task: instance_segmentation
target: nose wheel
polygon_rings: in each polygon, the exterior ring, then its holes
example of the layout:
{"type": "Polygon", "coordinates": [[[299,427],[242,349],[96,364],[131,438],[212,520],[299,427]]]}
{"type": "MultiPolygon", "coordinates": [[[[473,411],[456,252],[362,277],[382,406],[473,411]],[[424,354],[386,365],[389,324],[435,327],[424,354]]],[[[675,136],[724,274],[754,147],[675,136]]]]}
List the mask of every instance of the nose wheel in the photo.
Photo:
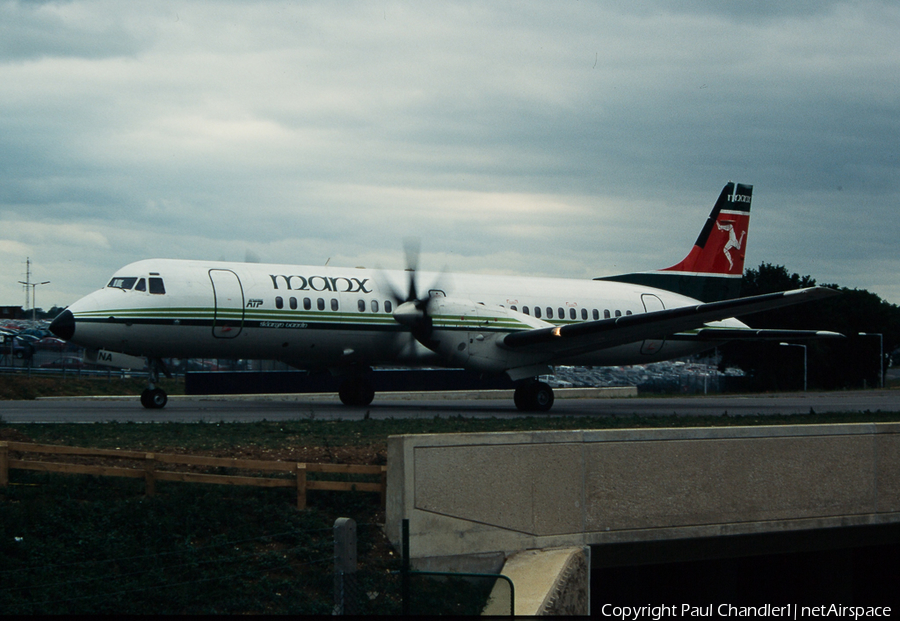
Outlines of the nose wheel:
{"type": "Polygon", "coordinates": [[[159,380],[159,375],[161,371],[166,377],[171,378],[172,376],[161,359],[148,359],[149,376],[148,387],[141,393],[141,404],[148,409],[162,409],[167,403],[167,394],[163,389],[156,386],[159,380]]]}

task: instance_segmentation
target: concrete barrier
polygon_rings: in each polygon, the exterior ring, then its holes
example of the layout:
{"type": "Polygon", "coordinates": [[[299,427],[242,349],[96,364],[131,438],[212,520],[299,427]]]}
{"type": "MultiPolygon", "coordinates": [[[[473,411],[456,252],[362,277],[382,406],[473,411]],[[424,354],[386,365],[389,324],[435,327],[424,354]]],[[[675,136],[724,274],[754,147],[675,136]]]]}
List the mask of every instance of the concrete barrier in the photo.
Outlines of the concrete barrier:
{"type": "MultiPolygon", "coordinates": [[[[562,548],[546,550],[528,550],[512,555],[505,564],[501,572],[512,580],[515,590],[514,609],[516,616],[540,616],[551,615],[584,616],[590,614],[589,603],[589,551],[581,548],[562,548]]],[[[498,580],[483,612],[487,616],[510,615],[509,588],[505,581],[498,580]]]]}
{"type": "Polygon", "coordinates": [[[462,560],[470,555],[483,563],[477,570],[499,571],[508,555],[521,550],[760,533],[900,522],[900,423],[863,423],[830,425],[564,431],[392,436],[388,442],[387,535],[399,546],[401,518],[410,519],[410,553],[414,563],[421,568],[462,567],[462,560]]]}

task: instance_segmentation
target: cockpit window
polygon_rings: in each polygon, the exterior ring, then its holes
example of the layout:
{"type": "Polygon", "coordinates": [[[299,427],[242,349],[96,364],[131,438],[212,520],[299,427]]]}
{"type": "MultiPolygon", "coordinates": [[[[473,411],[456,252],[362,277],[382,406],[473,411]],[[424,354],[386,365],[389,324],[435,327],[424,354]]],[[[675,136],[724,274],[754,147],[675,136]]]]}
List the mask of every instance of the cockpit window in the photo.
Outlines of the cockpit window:
{"type": "Polygon", "coordinates": [[[113,277],[111,281],[109,282],[108,287],[115,288],[119,288],[125,290],[129,290],[133,288],[135,284],[138,279],[135,277],[113,277]]]}
{"type": "Polygon", "coordinates": [[[146,282],[144,278],[140,278],[137,283],[134,289],[136,291],[146,292],[146,282]]]}
{"type": "Polygon", "coordinates": [[[152,294],[165,294],[165,288],[164,283],[162,278],[156,277],[149,277],[149,292],[152,294]]]}

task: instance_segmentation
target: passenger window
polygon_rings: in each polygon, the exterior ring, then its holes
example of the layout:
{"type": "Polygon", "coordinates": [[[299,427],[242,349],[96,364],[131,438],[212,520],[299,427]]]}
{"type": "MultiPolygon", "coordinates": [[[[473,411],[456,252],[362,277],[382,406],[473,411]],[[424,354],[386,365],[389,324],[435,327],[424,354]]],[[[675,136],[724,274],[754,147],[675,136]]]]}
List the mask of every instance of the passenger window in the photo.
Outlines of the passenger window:
{"type": "Polygon", "coordinates": [[[320,312],[321,311],[325,310],[325,302],[323,298],[318,298],[317,301],[317,308],[320,312]]]}
{"type": "Polygon", "coordinates": [[[338,300],[333,298],[332,300],[331,298],[331,310],[334,311],[338,311],[339,309],[339,304],[338,300]]]}
{"type": "Polygon", "coordinates": [[[390,301],[385,301],[384,304],[384,309],[386,313],[392,313],[392,302],[390,301]]]}
{"type": "Polygon", "coordinates": [[[586,308],[582,308],[581,311],[581,316],[582,320],[587,320],[588,318],[588,311],[586,308]]]}
{"type": "Polygon", "coordinates": [[[289,305],[291,310],[297,310],[298,306],[298,303],[296,298],[292,296],[289,300],[289,305]]]}
{"type": "Polygon", "coordinates": [[[303,302],[303,306],[304,310],[311,310],[311,299],[309,298],[304,298],[303,302]]]}
{"type": "Polygon", "coordinates": [[[359,313],[360,312],[365,312],[366,308],[365,300],[361,299],[359,299],[357,304],[359,313]]]}
{"type": "Polygon", "coordinates": [[[523,306],[523,308],[522,312],[527,315],[531,314],[530,313],[529,308],[528,306],[523,306]]]}
{"type": "Polygon", "coordinates": [[[611,317],[610,312],[608,309],[605,309],[604,312],[604,318],[607,319],[611,317]]]}
{"type": "Polygon", "coordinates": [[[276,310],[277,309],[282,309],[284,305],[283,298],[280,296],[276,296],[275,301],[276,310]]]}
{"type": "Polygon", "coordinates": [[[593,309],[592,312],[592,316],[594,320],[599,320],[600,316],[599,315],[599,310],[597,309],[593,309]]]}
{"type": "Polygon", "coordinates": [[[164,285],[162,278],[149,277],[149,293],[154,294],[164,294],[166,293],[164,285]]]}
{"type": "Polygon", "coordinates": [[[627,315],[631,315],[633,314],[631,310],[626,310],[625,314],[627,315]]]}
{"type": "Polygon", "coordinates": [[[563,308],[561,307],[560,307],[556,310],[558,310],[558,317],[561,319],[565,319],[565,313],[563,308]]]}
{"type": "Polygon", "coordinates": [[[144,278],[140,278],[135,288],[136,291],[146,292],[146,282],[144,278]]]}
{"type": "Polygon", "coordinates": [[[621,317],[622,314],[620,310],[615,310],[615,317],[621,317]]]}
{"type": "Polygon", "coordinates": [[[535,307],[534,310],[534,316],[537,318],[541,318],[541,308],[539,307],[535,307]]]}
{"type": "Polygon", "coordinates": [[[371,303],[371,309],[373,313],[377,313],[379,309],[379,304],[377,300],[372,300],[371,303]]]}
{"type": "Polygon", "coordinates": [[[517,311],[517,306],[513,305],[511,305],[510,308],[513,311],[517,311]]]}
{"type": "Polygon", "coordinates": [[[546,315],[547,319],[552,319],[553,317],[553,309],[550,307],[546,307],[546,315]]]}

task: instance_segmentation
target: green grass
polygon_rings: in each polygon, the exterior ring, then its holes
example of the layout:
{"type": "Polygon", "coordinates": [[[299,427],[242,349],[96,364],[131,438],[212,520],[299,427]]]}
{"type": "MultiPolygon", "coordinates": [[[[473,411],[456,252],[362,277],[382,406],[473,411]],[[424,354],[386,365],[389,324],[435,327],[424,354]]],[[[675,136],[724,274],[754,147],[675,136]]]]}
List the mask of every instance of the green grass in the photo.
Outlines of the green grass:
{"type": "MultiPolygon", "coordinates": [[[[10,486],[0,493],[0,611],[7,614],[331,614],[332,598],[333,523],[336,515],[358,515],[359,553],[364,562],[384,539],[374,521],[378,508],[371,496],[319,492],[308,511],[297,511],[289,491],[159,483],[157,496],[143,497],[141,481],[74,475],[64,476],[13,471],[10,486]]],[[[364,612],[394,614],[401,608],[390,569],[396,569],[397,560],[381,561],[376,557],[362,566],[369,589],[382,595],[364,601],[364,612]]]]}
{"type": "MultiPolygon", "coordinates": [[[[17,374],[0,374],[0,400],[30,400],[42,397],[67,396],[101,396],[140,395],[147,385],[146,378],[82,377],[73,372],[65,377],[60,375],[48,376],[17,374]]],[[[169,394],[184,394],[184,378],[175,379],[162,379],[159,384],[169,394]]]]}
{"type": "Polygon", "coordinates": [[[252,446],[273,449],[285,449],[300,446],[338,447],[351,446],[367,446],[386,447],[387,436],[406,434],[593,429],[818,424],[900,421],[900,412],[866,412],[793,415],[728,416],[677,416],[513,417],[493,418],[437,417],[426,419],[376,419],[349,421],[294,420],[277,422],[265,421],[246,423],[159,423],[151,425],[134,423],[54,424],[8,424],[0,422],[0,429],[12,429],[39,443],[155,451],[176,448],[203,451],[218,450],[252,446]]]}

